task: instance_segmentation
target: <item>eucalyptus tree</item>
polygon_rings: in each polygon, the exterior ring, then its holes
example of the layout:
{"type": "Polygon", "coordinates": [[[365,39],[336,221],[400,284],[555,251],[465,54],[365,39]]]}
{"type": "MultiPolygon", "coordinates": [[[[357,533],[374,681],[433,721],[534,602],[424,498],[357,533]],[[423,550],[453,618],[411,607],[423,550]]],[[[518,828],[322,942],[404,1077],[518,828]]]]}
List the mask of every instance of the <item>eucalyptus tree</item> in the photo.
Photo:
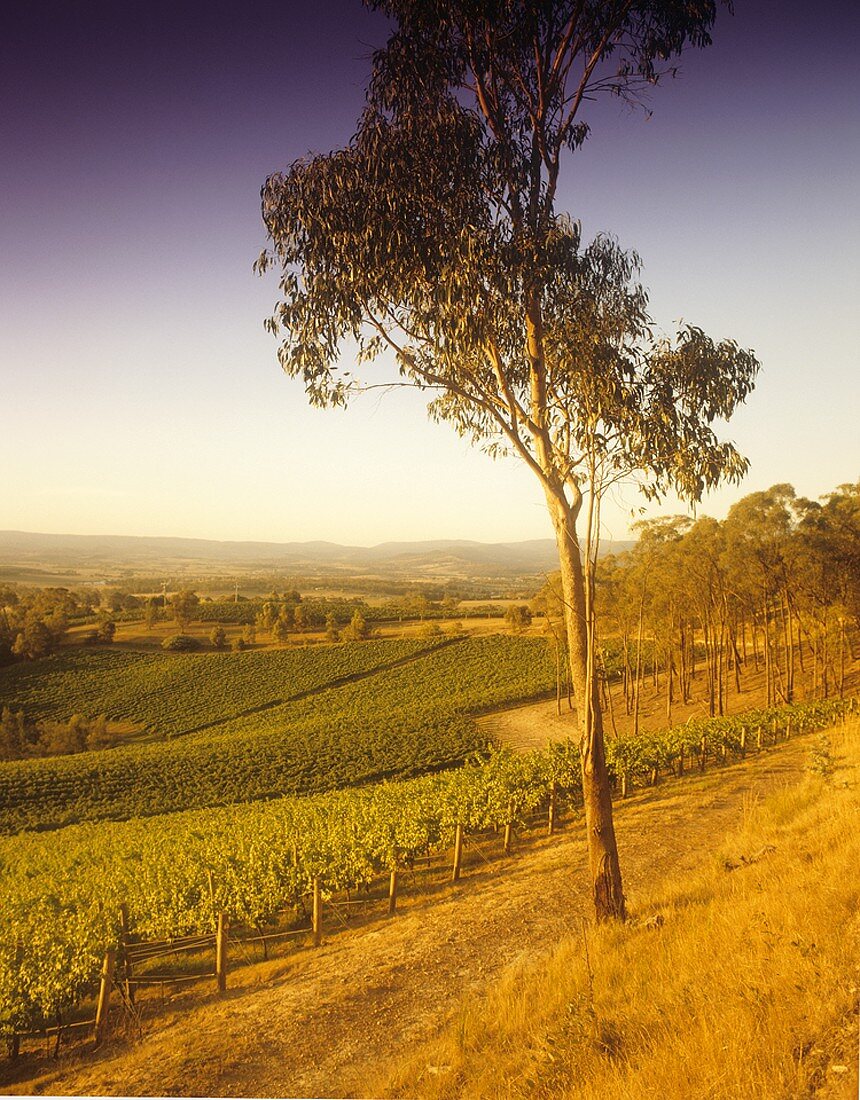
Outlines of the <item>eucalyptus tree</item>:
{"type": "Polygon", "coordinates": [[[635,101],[673,68],[673,60],[686,46],[708,46],[717,0],[374,0],[368,5],[391,18],[394,31],[373,57],[366,107],[346,148],[301,160],[264,183],[261,206],[271,245],[258,260],[258,270],[279,269],[281,295],[268,327],[280,339],[279,358],[286,373],[303,379],[310,401],[317,405],[343,404],[363,382],[342,366],[351,347],[360,368],[387,351],[397,363],[401,383],[428,391],[430,413],[496,455],[511,451],[532,471],[546,500],[558,547],[572,677],[578,705],[584,800],[597,919],[625,915],[594,666],[593,582],[601,493],[617,480],[637,471],[651,494],[670,484],[692,500],[725,477],[739,477],[746,465],[734,448],[717,440],[710,424],[729,415],[752,387],[757,364],[753,355],[687,326],[672,339],[652,341],[645,293],[635,280],[638,261],[605,238],[582,247],[578,225],[556,207],[562,166],[589,135],[585,112],[593,98],[612,94],[635,101]]]}
{"type": "MultiPolygon", "coordinates": [[[[642,632],[643,615],[647,615],[648,624],[653,642],[653,657],[652,661],[655,697],[659,689],[658,679],[661,655],[665,679],[666,710],[667,722],[671,727],[675,679],[684,659],[679,653],[679,662],[674,661],[676,643],[681,651],[685,637],[684,601],[681,595],[681,563],[679,548],[692,522],[687,516],[669,516],[646,521],[638,525],[640,537],[631,557],[640,574],[641,596],[637,650],[637,664],[641,664],[642,632]]],[[[636,704],[638,708],[642,684],[636,683],[636,704]]]]}
{"type": "Polygon", "coordinates": [[[777,484],[766,490],[749,494],[732,506],[724,524],[728,569],[735,579],[737,593],[746,592],[753,600],[753,629],[759,621],[764,660],[767,700],[771,704],[779,698],[791,703],[794,693],[794,637],[796,595],[791,580],[792,546],[797,521],[796,494],[791,484],[777,484]],[[783,659],[780,665],[780,638],[783,659]]]}
{"type": "Polygon", "coordinates": [[[800,498],[795,502],[798,518],[792,562],[796,596],[802,616],[810,621],[809,635],[813,646],[813,690],[827,698],[832,675],[842,695],[845,684],[846,658],[851,648],[851,635],[860,625],[860,485],[844,484],[823,498],[824,504],[800,498]]]}

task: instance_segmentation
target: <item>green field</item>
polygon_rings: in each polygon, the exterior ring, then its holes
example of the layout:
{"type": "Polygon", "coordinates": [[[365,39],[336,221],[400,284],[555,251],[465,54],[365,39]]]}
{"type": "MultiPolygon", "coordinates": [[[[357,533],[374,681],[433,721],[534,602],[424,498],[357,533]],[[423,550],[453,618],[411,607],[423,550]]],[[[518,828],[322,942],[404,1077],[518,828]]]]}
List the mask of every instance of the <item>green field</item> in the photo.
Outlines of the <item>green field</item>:
{"type": "Polygon", "coordinates": [[[155,653],[74,647],[37,662],[23,662],[0,669],[0,704],[25,713],[28,718],[65,721],[75,714],[93,717],[102,714],[169,737],[232,718],[254,708],[275,705],[348,676],[356,676],[431,649],[435,643],[419,640],[398,640],[256,652],[187,654],[155,653]]]}
{"type": "Polygon", "coordinates": [[[15,706],[55,716],[83,710],[82,700],[99,700],[89,708],[141,724],[167,704],[166,679],[175,685],[176,708],[185,716],[172,732],[188,729],[194,714],[205,729],[176,739],[62,757],[16,761],[0,765],[0,832],[53,828],[82,821],[150,815],[369,783],[378,779],[411,776],[457,763],[486,745],[471,716],[487,708],[538,696],[554,685],[554,662],[544,640],[496,636],[428,646],[427,642],[379,642],[293,652],[186,656],[160,655],[149,662],[121,659],[110,674],[102,654],[65,655],[46,667],[46,681],[31,672],[39,666],[17,666],[15,706]],[[150,671],[160,690],[147,690],[150,671]],[[99,657],[87,676],[86,658],[99,657]],[[75,703],[63,702],[65,684],[75,703]],[[303,697],[280,702],[290,692],[303,697]]]}

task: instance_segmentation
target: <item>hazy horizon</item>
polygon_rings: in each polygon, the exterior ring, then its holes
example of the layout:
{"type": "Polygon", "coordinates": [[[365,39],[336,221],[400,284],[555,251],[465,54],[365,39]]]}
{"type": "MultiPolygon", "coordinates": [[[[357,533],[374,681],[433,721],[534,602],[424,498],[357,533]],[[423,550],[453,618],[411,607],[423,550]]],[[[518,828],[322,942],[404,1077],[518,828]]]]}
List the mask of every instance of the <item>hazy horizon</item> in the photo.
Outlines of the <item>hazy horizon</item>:
{"type": "MultiPolygon", "coordinates": [[[[342,536],[305,535],[301,536],[286,534],[280,538],[245,534],[222,536],[194,532],[90,529],[39,530],[14,526],[0,526],[0,536],[14,534],[56,537],[157,539],[231,543],[309,544],[318,543],[367,549],[390,543],[447,542],[473,542],[483,544],[501,544],[540,541],[554,542],[554,535],[547,518],[547,532],[521,536],[492,537],[488,534],[432,533],[413,537],[406,534],[395,534],[382,538],[363,541],[342,536]]],[[[762,485],[754,485],[735,490],[725,489],[710,495],[710,499],[720,498],[724,507],[710,510],[702,504],[691,510],[682,502],[675,500],[675,507],[650,504],[641,518],[676,515],[688,515],[695,519],[707,516],[722,521],[734,503],[748,495],[768,489],[784,480],[762,485]]],[[[860,480],[860,473],[856,471],[825,489],[823,493],[805,494],[794,484],[799,496],[818,501],[837,488],[839,484],[853,483],[860,480]]],[[[636,540],[639,536],[632,525],[621,533],[608,534],[605,523],[601,542],[624,542],[636,540]]],[[[633,500],[633,490],[627,490],[627,498],[633,500]]]]}

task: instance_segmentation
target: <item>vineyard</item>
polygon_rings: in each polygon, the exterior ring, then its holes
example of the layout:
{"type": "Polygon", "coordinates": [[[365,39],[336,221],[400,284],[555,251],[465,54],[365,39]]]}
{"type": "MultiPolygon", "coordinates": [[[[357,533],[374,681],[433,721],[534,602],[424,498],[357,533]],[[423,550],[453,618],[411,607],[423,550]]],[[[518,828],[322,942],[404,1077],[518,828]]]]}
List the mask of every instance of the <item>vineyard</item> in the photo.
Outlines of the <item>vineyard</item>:
{"type": "Polygon", "coordinates": [[[98,649],[70,648],[37,663],[22,663],[0,669],[0,701],[13,710],[23,710],[29,718],[65,721],[74,714],[90,716],[105,714],[109,719],[126,721],[169,737],[216,722],[222,722],[254,708],[281,703],[294,696],[318,689],[344,677],[362,674],[434,648],[428,641],[391,640],[304,649],[235,653],[171,654],[98,649]]]}
{"type": "MultiPolygon", "coordinates": [[[[571,743],[524,755],[495,751],[482,760],[448,773],[314,796],[185,812],[145,821],[83,824],[49,836],[36,833],[7,838],[0,843],[4,872],[0,900],[6,919],[0,951],[0,1028],[6,1032],[33,1029],[57,1020],[94,987],[105,950],[118,942],[120,905],[125,906],[130,929],[137,937],[165,939],[212,931],[217,913],[259,928],[287,906],[298,905],[317,879],[326,893],[367,885],[379,874],[451,845],[457,825],[472,831],[519,820],[546,803],[553,784],[575,802],[578,792],[578,754],[571,743]]],[[[710,720],[646,738],[609,743],[610,766],[617,786],[675,768],[684,757],[701,767],[767,746],[780,738],[825,727],[857,703],[835,700],[752,712],[734,718],[710,720]]]]}
{"type": "MultiPolygon", "coordinates": [[[[538,696],[552,689],[555,674],[548,645],[541,639],[491,637],[431,645],[413,642],[378,642],[283,654],[159,657],[155,670],[181,664],[186,679],[177,685],[179,705],[187,716],[199,694],[204,715],[216,712],[206,693],[229,694],[231,709],[224,720],[180,739],[52,758],[16,761],[0,765],[0,832],[52,828],[89,820],[129,818],[328,789],[417,774],[460,762],[485,743],[470,715],[485,709],[538,696]],[[280,681],[280,690],[303,696],[281,704],[272,697],[277,681],[258,687],[253,682],[254,660],[270,656],[291,658],[276,667],[291,670],[292,679],[280,681]],[[372,674],[322,690],[352,669],[355,676],[370,666],[372,674]],[[417,658],[406,664],[396,663],[411,655],[417,658]],[[269,700],[252,708],[251,699],[269,700]],[[242,708],[253,712],[232,718],[242,708]],[[307,668],[298,660],[307,654],[307,668]],[[242,675],[233,674],[234,661],[242,675]]],[[[260,660],[259,668],[271,670],[274,664],[260,660]]],[[[170,705],[167,692],[161,705],[170,705]]]]}

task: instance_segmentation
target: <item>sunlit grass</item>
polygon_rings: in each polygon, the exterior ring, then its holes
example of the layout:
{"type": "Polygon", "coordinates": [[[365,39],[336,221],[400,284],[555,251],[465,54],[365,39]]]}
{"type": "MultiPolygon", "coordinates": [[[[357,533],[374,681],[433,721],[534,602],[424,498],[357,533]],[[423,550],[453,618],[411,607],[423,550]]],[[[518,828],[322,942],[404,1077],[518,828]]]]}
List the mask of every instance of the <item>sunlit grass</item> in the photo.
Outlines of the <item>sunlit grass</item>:
{"type": "Polygon", "coordinates": [[[829,734],[834,770],[829,778],[815,773],[815,757],[803,782],[746,804],[742,831],[728,838],[715,838],[713,859],[695,875],[665,882],[634,901],[633,919],[625,926],[584,927],[545,958],[523,957],[484,998],[468,1000],[452,1025],[436,1040],[368,1088],[369,1095],[436,1097],[557,1097],[629,1100],[718,1097],[793,1098],[810,1094],[827,1080],[834,1096],[856,1096],[856,1017],[860,931],[860,830],[857,825],[860,802],[860,729],[857,722],[829,734]]]}

